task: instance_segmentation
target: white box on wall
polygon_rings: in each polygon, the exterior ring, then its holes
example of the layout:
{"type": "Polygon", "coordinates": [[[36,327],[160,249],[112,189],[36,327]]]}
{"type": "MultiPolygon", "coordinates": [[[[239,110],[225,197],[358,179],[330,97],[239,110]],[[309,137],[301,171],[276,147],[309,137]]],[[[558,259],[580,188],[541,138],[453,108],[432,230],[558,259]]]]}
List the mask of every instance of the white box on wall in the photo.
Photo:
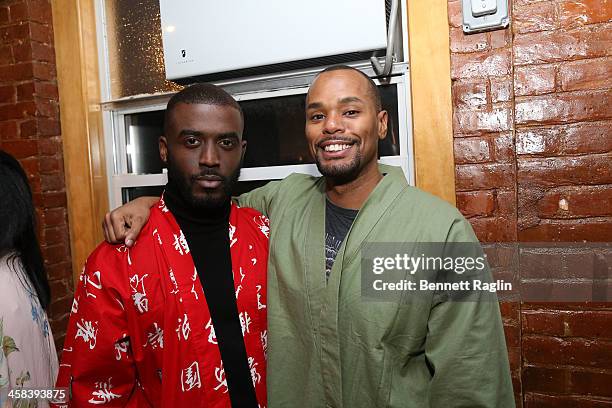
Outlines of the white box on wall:
{"type": "Polygon", "coordinates": [[[160,0],[162,31],[166,73],[167,79],[176,79],[328,56],[386,48],[387,36],[385,2],[381,0],[318,0],[298,1],[276,0],[160,0]]]}

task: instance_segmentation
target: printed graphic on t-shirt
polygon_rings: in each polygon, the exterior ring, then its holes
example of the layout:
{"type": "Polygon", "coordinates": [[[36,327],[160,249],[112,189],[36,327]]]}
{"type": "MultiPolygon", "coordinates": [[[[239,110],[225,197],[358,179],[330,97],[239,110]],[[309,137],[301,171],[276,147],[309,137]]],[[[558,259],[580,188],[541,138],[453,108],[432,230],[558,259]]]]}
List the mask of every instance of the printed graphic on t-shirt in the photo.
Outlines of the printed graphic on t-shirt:
{"type": "Polygon", "coordinates": [[[329,278],[334,261],[342,243],[342,240],[337,239],[337,238],[329,233],[325,233],[325,252],[326,278],[329,279],[329,278]]]}

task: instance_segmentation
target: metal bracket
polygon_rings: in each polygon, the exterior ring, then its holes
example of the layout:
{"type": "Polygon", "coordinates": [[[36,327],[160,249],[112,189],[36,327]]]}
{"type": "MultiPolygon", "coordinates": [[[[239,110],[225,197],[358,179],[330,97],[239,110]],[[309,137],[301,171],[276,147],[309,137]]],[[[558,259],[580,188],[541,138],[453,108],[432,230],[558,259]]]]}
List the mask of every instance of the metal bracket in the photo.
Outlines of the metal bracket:
{"type": "Polygon", "coordinates": [[[391,73],[393,65],[393,55],[395,43],[395,38],[398,13],[399,13],[399,0],[392,0],[388,30],[387,47],[385,58],[384,67],[381,65],[376,57],[371,57],[370,61],[374,70],[378,76],[386,77],[391,73]]]}
{"type": "Polygon", "coordinates": [[[510,21],[508,11],[508,0],[497,0],[497,11],[493,14],[484,15],[477,17],[472,15],[472,0],[462,0],[463,20],[463,31],[466,33],[472,33],[508,27],[510,21]]]}

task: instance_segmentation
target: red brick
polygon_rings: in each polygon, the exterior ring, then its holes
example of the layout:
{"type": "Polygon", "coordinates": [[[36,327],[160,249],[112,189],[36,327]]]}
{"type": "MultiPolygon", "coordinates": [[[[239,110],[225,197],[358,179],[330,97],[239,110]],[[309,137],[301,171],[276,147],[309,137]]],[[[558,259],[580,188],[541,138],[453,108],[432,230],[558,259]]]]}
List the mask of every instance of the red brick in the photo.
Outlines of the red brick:
{"type": "Polygon", "coordinates": [[[37,116],[47,117],[52,118],[59,118],[59,105],[57,101],[45,98],[35,97],[36,106],[37,110],[37,116]]]}
{"type": "Polygon", "coordinates": [[[510,51],[506,49],[497,49],[497,50],[473,53],[465,54],[451,54],[451,79],[497,76],[503,76],[511,73],[511,60],[510,51]]]}
{"type": "Polygon", "coordinates": [[[489,78],[490,85],[491,103],[507,102],[511,100],[512,96],[512,80],[510,76],[506,77],[493,77],[489,78]]]}
{"type": "MultiPolygon", "coordinates": [[[[516,245],[512,244],[502,246],[502,245],[497,244],[491,247],[485,247],[485,252],[487,256],[487,261],[491,268],[503,267],[501,268],[514,267],[516,264],[518,258],[516,245]]],[[[518,303],[514,302],[503,302],[500,304],[501,312],[504,318],[509,317],[508,313],[513,313],[513,319],[518,321],[518,303]]]]}
{"type": "Polygon", "coordinates": [[[30,80],[33,74],[33,65],[30,63],[22,63],[6,66],[0,66],[0,82],[12,82],[30,80]]]}
{"type": "Polygon", "coordinates": [[[565,333],[564,323],[562,314],[558,311],[550,311],[540,310],[528,311],[525,310],[521,311],[522,325],[522,330],[523,334],[534,334],[554,336],[563,336],[565,333]]]}
{"type": "Polygon", "coordinates": [[[51,295],[52,299],[56,299],[68,297],[72,297],[72,293],[70,289],[66,280],[55,280],[49,282],[51,291],[51,295]]]}
{"type": "Polygon", "coordinates": [[[45,24],[52,24],[52,19],[51,2],[47,0],[30,0],[28,4],[30,21],[33,21],[45,24]]]}
{"type": "Polygon", "coordinates": [[[604,186],[578,186],[580,187],[566,188],[562,190],[556,189],[551,191],[547,191],[539,201],[537,209],[539,218],[553,218],[562,219],[607,216],[612,216],[612,189],[604,186]],[[566,205],[567,209],[563,207],[566,205]]]}
{"type": "Polygon", "coordinates": [[[500,305],[500,310],[502,317],[504,321],[510,321],[517,322],[520,317],[520,303],[516,302],[500,302],[499,307],[500,305]]]}
{"type": "Polygon", "coordinates": [[[27,21],[28,15],[27,4],[24,2],[20,3],[11,4],[9,8],[10,12],[10,18],[11,22],[16,23],[27,21]]]}
{"type": "Polygon", "coordinates": [[[610,130],[612,127],[612,121],[606,121],[602,122],[592,122],[537,128],[521,129],[517,129],[516,134],[517,140],[516,144],[517,148],[517,154],[522,155],[543,155],[550,156],[584,154],[595,153],[604,153],[612,151],[612,139],[610,136],[610,130]]]}
{"type": "Polygon", "coordinates": [[[599,368],[612,368],[612,342],[588,340],[577,338],[560,339],[562,338],[526,335],[522,337],[524,357],[524,361],[528,364],[532,363],[549,364],[559,364],[599,368]]]}
{"type": "Polygon", "coordinates": [[[67,297],[52,300],[49,309],[48,314],[55,316],[60,316],[69,313],[71,309],[73,301],[73,296],[65,296],[67,297]]]}
{"type": "Polygon", "coordinates": [[[65,226],[61,226],[57,227],[44,228],[41,241],[48,245],[52,245],[69,242],[69,238],[65,226]]]}
{"type": "Polygon", "coordinates": [[[519,347],[520,345],[520,328],[516,326],[504,325],[504,330],[506,342],[506,344],[508,348],[515,347],[519,347]]]}
{"type": "Polygon", "coordinates": [[[50,137],[52,138],[41,139],[39,143],[40,155],[47,155],[52,156],[62,152],[61,142],[59,137],[50,137]]]}
{"type": "Polygon", "coordinates": [[[566,369],[560,369],[536,367],[527,366],[523,370],[523,392],[538,392],[561,393],[567,393],[567,386],[569,379],[569,371],[566,369]]]}
{"type": "Polygon", "coordinates": [[[569,157],[543,158],[519,158],[518,163],[518,176],[519,184],[525,186],[556,186],[580,184],[590,185],[599,184],[612,184],[612,155],[608,155],[569,157]]]}
{"type": "Polygon", "coordinates": [[[34,100],[33,95],[34,97],[35,86],[33,81],[29,81],[31,82],[22,83],[17,86],[17,98],[21,101],[30,101],[34,100]]]}
{"type": "Polygon", "coordinates": [[[520,276],[524,279],[557,279],[563,277],[562,271],[563,265],[563,260],[561,255],[555,251],[547,251],[541,247],[536,249],[522,249],[520,253],[520,276]]]}
{"type": "Polygon", "coordinates": [[[32,59],[36,61],[41,61],[53,63],[55,62],[55,55],[53,46],[47,45],[33,41],[31,42],[32,52],[32,59]]]}
{"type": "Polygon", "coordinates": [[[612,21],[612,8],[608,0],[571,0],[569,1],[561,1],[559,4],[559,23],[562,28],[571,28],[589,24],[603,23],[612,21]]]}
{"type": "Polygon", "coordinates": [[[497,135],[493,137],[493,154],[492,158],[497,162],[502,163],[510,162],[514,162],[515,158],[514,144],[513,137],[511,133],[503,133],[497,135]]]}
{"type": "Polygon", "coordinates": [[[8,7],[0,7],[0,25],[3,25],[9,22],[9,11],[8,7]]]}
{"type": "Polygon", "coordinates": [[[56,72],[55,65],[43,62],[32,62],[33,70],[33,77],[40,80],[47,81],[56,80],[56,72]]]}
{"type": "MultiPolygon", "coordinates": [[[[64,191],[58,192],[47,192],[43,193],[43,208],[66,208],[67,202],[66,195],[64,191]]],[[[61,183],[63,184],[63,178],[61,183]]]]}
{"type": "Polygon", "coordinates": [[[49,278],[49,280],[65,279],[68,278],[72,279],[71,266],[69,261],[67,261],[52,265],[46,266],[46,270],[49,278]]]}
{"type": "Polygon", "coordinates": [[[597,372],[575,371],[570,373],[570,381],[569,392],[573,394],[590,395],[608,397],[612,397],[612,371],[606,372],[597,372]]]}
{"type": "Polygon", "coordinates": [[[15,158],[20,159],[37,155],[38,153],[38,145],[37,141],[27,140],[16,140],[7,143],[3,143],[3,149],[14,156],[15,158]]]}
{"type": "Polygon", "coordinates": [[[534,97],[525,97],[517,98],[515,106],[516,108],[516,124],[554,124],[574,122],[586,120],[599,120],[612,118],[612,92],[606,91],[591,91],[589,92],[579,92],[565,93],[550,95],[545,95],[534,97]]]}
{"type": "Polygon", "coordinates": [[[456,194],[457,200],[457,206],[465,217],[482,216],[486,216],[491,214],[495,207],[495,198],[493,192],[489,191],[475,191],[471,192],[459,192],[456,194]]]}
{"type": "Polygon", "coordinates": [[[41,174],[41,187],[43,192],[54,191],[58,191],[64,189],[64,182],[63,177],[58,173],[53,174],[41,174]]]}
{"type": "Polygon", "coordinates": [[[13,45],[12,48],[13,55],[16,62],[28,62],[32,61],[32,49],[30,41],[22,41],[13,45]]]}
{"type": "Polygon", "coordinates": [[[19,129],[16,121],[2,121],[0,124],[0,145],[2,140],[8,140],[15,139],[19,137],[19,129]]]}
{"type": "Polygon", "coordinates": [[[509,131],[512,127],[512,109],[509,107],[498,107],[490,109],[478,110],[473,109],[469,110],[455,110],[453,117],[453,128],[456,134],[468,134],[477,135],[487,133],[509,131]]]}
{"type": "Polygon", "coordinates": [[[20,133],[22,138],[30,138],[37,135],[37,126],[36,121],[37,120],[33,119],[32,120],[28,120],[20,122],[20,133]]]}
{"type": "Polygon", "coordinates": [[[585,27],[569,31],[557,31],[533,33],[515,36],[513,44],[515,65],[534,64],[573,60],[577,59],[602,57],[612,55],[612,49],[609,45],[612,40],[612,29],[607,25],[585,27]]]}
{"type": "Polygon", "coordinates": [[[612,332],[609,327],[612,327],[612,311],[608,310],[596,311],[583,310],[585,311],[564,312],[564,319],[567,329],[567,335],[570,336],[590,338],[595,338],[612,339],[612,332]]]}
{"type": "Polygon", "coordinates": [[[45,263],[50,265],[58,263],[64,261],[68,259],[68,252],[66,246],[62,242],[62,244],[45,247],[42,248],[43,256],[45,263]]]}
{"type": "Polygon", "coordinates": [[[562,91],[568,91],[588,89],[593,89],[612,88],[612,58],[599,59],[571,62],[561,64],[559,68],[559,79],[562,91]]]}
{"type": "Polygon", "coordinates": [[[448,7],[449,25],[452,27],[462,27],[463,22],[461,1],[457,0],[457,1],[448,1],[448,7]]]}
{"type": "Polygon", "coordinates": [[[19,119],[34,115],[36,112],[36,105],[32,102],[19,102],[14,104],[0,106],[0,120],[15,119],[19,119]]]}
{"type": "Polygon", "coordinates": [[[510,29],[506,29],[502,30],[497,30],[488,32],[488,38],[489,44],[492,49],[502,48],[507,46],[511,43],[512,39],[512,34],[510,29]]]}
{"type": "Polygon", "coordinates": [[[58,88],[56,82],[35,82],[35,91],[37,96],[52,99],[58,99],[58,88]]]}
{"type": "Polygon", "coordinates": [[[541,395],[528,393],[525,396],[525,401],[524,408],[610,408],[612,402],[608,399],[595,399],[591,397],[576,396],[541,395]]]}
{"type": "Polygon", "coordinates": [[[489,161],[490,157],[490,150],[489,141],[485,138],[456,138],[454,141],[454,147],[455,163],[459,164],[472,163],[477,163],[489,161]]]}
{"type": "Polygon", "coordinates": [[[58,208],[56,209],[48,209],[44,212],[42,224],[46,227],[57,226],[66,224],[66,210],[62,208],[58,208]]]}
{"type": "Polygon", "coordinates": [[[513,186],[514,170],[514,166],[510,164],[486,163],[480,164],[465,164],[456,166],[456,187],[457,191],[481,190],[499,188],[505,187],[509,188],[513,186]]]}
{"type": "MultiPolygon", "coordinates": [[[[57,136],[61,134],[61,129],[59,120],[46,118],[37,118],[37,122],[38,130],[40,136],[57,136]]],[[[58,116],[55,117],[59,118],[58,116]]]]}
{"type": "Polygon", "coordinates": [[[516,225],[516,219],[507,217],[489,217],[485,218],[471,218],[469,221],[473,228],[476,235],[481,242],[509,242],[516,241],[517,236],[516,225]]]}
{"type": "Polygon", "coordinates": [[[39,159],[40,168],[40,172],[43,174],[54,173],[58,172],[61,168],[61,162],[58,158],[54,157],[46,156],[41,156],[39,159]]]}
{"type": "Polygon", "coordinates": [[[39,171],[37,158],[34,156],[33,156],[19,160],[21,165],[29,180],[32,180],[38,178],[38,171],[39,171]]]}
{"type": "Polygon", "coordinates": [[[555,29],[555,2],[550,0],[548,1],[540,2],[533,4],[518,6],[514,8],[512,16],[513,18],[513,29],[515,33],[526,33],[531,32],[552,30],[555,29]]]}
{"type": "Polygon", "coordinates": [[[518,236],[521,241],[528,242],[544,241],[565,242],[574,242],[578,241],[593,242],[603,242],[612,241],[612,219],[594,220],[586,219],[588,220],[576,220],[572,223],[550,220],[542,221],[538,225],[525,227],[519,226],[518,236]]]}
{"type": "Polygon", "coordinates": [[[28,40],[30,32],[28,23],[21,23],[3,27],[0,27],[0,42],[4,44],[8,44],[16,42],[20,40],[28,40]]]}
{"type": "Polygon", "coordinates": [[[8,46],[4,46],[0,45],[0,66],[13,64],[15,62],[13,56],[12,47],[8,46]]]}
{"type": "Polygon", "coordinates": [[[31,40],[36,41],[40,43],[49,44],[53,45],[52,30],[49,26],[34,22],[30,24],[31,40]]]}
{"type": "Polygon", "coordinates": [[[451,52],[460,53],[466,53],[486,50],[488,46],[488,40],[487,33],[481,33],[466,35],[461,28],[450,28],[450,46],[451,52]]]}
{"type": "Polygon", "coordinates": [[[514,90],[515,96],[538,95],[553,92],[555,89],[556,74],[554,65],[538,65],[534,66],[516,67],[514,76],[515,80],[514,85],[514,90]]]}
{"type": "Polygon", "coordinates": [[[13,85],[10,85],[6,86],[0,86],[0,104],[10,103],[14,103],[16,99],[16,89],[13,85]]]}
{"type": "Polygon", "coordinates": [[[485,79],[478,79],[477,80],[467,81],[455,81],[452,86],[453,102],[454,109],[468,108],[481,106],[487,104],[487,84],[485,79]]]}

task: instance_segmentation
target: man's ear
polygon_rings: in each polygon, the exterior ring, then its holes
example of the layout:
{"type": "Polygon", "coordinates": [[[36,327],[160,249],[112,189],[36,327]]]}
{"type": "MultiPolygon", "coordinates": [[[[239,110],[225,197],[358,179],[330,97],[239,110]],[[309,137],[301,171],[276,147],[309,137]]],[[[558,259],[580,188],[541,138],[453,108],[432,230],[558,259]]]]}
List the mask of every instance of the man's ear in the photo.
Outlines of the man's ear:
{"type": "Polygon", "coordinates": [[[247,145],[247,141],[245,140],[241,140],[241,146],[242,150],[241,157],[241,161],[244,160],[245,152],[246,154],[247,145]]]}
{"type": "Polygon", "coordinates": [[[386,110],[382,110],[377,114],[378,130],[378,136],[380,140],[385,139],[387,134],[388,118],[388,114],[386,110]]]}
{"type": "Polygon", "coordinates": [[[167,157],[168,153],[167,140],[165,136],[160,136],[159,139],[159,149],[160,159],[161,159],[163,163],[167,165],[167,157]]]}

